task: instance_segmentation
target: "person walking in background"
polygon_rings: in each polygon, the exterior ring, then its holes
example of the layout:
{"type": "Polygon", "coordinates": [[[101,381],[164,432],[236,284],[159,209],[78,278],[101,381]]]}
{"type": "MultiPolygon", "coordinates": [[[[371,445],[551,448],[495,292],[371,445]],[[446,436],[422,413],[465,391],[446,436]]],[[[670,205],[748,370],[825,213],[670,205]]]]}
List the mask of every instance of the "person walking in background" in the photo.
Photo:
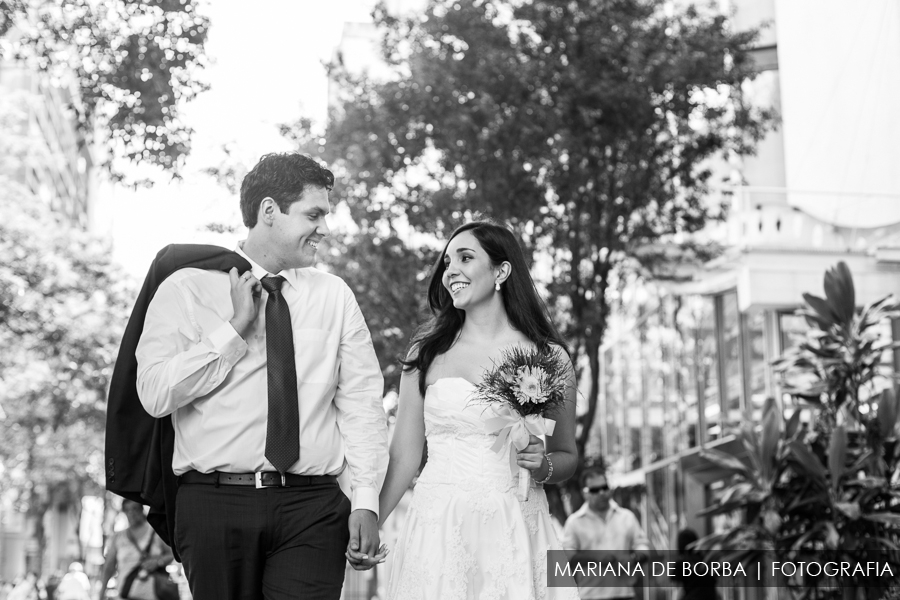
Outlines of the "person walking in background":
{"type": "MultiPolygon", "coordinates": [[[[137,502],[125,500],[122,505],[122,510],[128,521],[128,527],[124,530],[114,533],[110,539],[107,548],[106,559],[101,572],[98,600],[105,600],[110,578],[117,574],[117,582],[120,589],[127,576],[137,569],[143,569],[151,573],[172,563],[173,556],[171,548],[163,542],[150,526],[146,519],[143,506],[137,502]],[[141,558],[145,553],[147,558],[141,558]]],[[[64,589],[62,581],[58,590],[64,589]]]]}
{"type": "Polygon", "coordinates": [[[395,508],[419,468],[426,438],[428,443],[428,461],[419,476],[393,559],[388,594],[388,600],[523,599],[577,599],[573,587],[547,588],[547,550],[559,549],[542,486],[532,487],[526,500],[515,495],[521,473],[511,474],[509,456],[530,473],[534,483],[559,483],[571,477],[578,459],[575,438],[575,381],[569,358],[537,292],[515,236],[507,228],[488,222],[472,222],[458,228],[450,238],[432,270],[427,299],[435,319],[417,334],[401,377],[398,415],[391,447],[389,471],[380,497],[382,520],[395,508]],[[555,430],[546,442],[534,435],[521,451],[495,452],[498,434],[486,431],[486,423],[497,415],[474,396],[475,384],[510,349],[551,351],[559,358],[559,378],[564,379],[563,404],[546,416],[556,420],[555,430]]]}
{"type": "Polygon", "coordinates": [[[679,560],[690,565],[690,569],[677,568],[674,579],[682,584],[682,594],[679,600],[718,600],[718,595],[716,591],[717,580],[716,576],[710,574],[708,569],[700,569],[701,574],[697,574],[698,570],[695,565],[704,562],[703,554],[688,547],[698,540],[698,535],[694,530],[687,528],[677,532],[677,547],[679,554],[679,560]],[[690,573],[688,576],[683,573],[690,573]]]}
{"type": "MultiPolygon", "coordinates": [[[[643,562],[649,558],[650,543],[633,512],[618,505],[612,498],[612,493],[605,472],[597,467],[588,467],[582,472],[581,483],[586,501],[581,508],[568,517],[564,527],[563,548],[569,552],[571,561],[585,559],[595,561],[599,558],[605,563],[643,562]],[[580,554],[588,551],[594,551],[590,555],[580,554]]],[[[606,575],[602,578],[598,576],[586,576],[577,580],[581,599],[624,600],[634,598],[634,586],[636,582],[634,577],[606,575]]]]}
{"type": "Polygon", "coordinates": [[[36,573],[29,571],[22,580],[15,585],[6,600],[41,600],[46,597],[46,593],[40,588],[40,581],[36,573]]]}
{"type": "Polygon", "coordinates": [[[58,584],[50,595],[55,600],[90,600],[90,580],[84,572],[83,565],[79,562],[71,562],[67,572],[61,579],[58,584]]]}
{"type": "Polygon", "coordinates": [[[170,414],[174,431],[173,472],[178,477],[173,544],[183,562],[195,600],[310,598],[337,600],[341,592],[347,555],[356,569],[379,552],[378,493],[387,465],[387,426],[382,404],[383,379],[370,334],[351,289],[338,277],[315,269],[317,246],[330,231],[325,219],[330,212],[328,193],[334,182],[333,174],[307,155],[291,153],[264,155],[243,180],[239,197],[243,220],[250,233],[235,251],[251,267],[246,272],[180,268],[165,277],[149,304],[137,350],[137,391],[144,409],[156,419],[170,414]],[[345,497],[336,480],[345,467],[349,467],[351,498],[345,497]]]}

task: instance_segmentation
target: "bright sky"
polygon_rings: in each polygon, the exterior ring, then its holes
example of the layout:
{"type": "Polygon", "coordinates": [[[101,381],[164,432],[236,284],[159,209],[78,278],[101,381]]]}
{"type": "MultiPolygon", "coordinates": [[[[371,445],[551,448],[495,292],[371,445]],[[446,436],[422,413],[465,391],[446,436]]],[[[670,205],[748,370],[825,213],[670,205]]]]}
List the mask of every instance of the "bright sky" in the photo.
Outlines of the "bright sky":
{"type": "Polygon", "coordinates": [[[115,258],[131,273],[142,278],[156,252],[170,242],[209,243],[231,246],[245,234],[219,235],[200,230],[208,222],[238,221],[237,199],[200,170],[219,164],[223,157],[220,147],[229,143],[242,163],[251,167],[263,153],[292,149],[277,132],[277,126],[305,115],[324,125],[327,107],[327,81],[322,63],[331,59],[345,22],[368,22],[374,0],[259,0],[251,5],[237,0],[216,0],[205,5],[202,12],[212,19],[206,51],[215,62],[201,75],[212,88],[184,107],[184,120],[195,132],[182,183],[170,183],[166,174],[147,171],[157,182],[153,189],[133,191],[103,183],[98,191],[98,231],[112,231],[115,258]]]}

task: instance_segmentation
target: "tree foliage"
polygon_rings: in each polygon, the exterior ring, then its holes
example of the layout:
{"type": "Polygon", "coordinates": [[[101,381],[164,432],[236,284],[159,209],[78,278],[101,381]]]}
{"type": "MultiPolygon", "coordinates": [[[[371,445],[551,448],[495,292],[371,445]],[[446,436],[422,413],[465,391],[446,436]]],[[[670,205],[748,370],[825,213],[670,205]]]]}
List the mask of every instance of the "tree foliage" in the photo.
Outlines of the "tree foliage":
{"type": "Polygon", "coordinates": [[[635,0],[514,2],[474,0],[434,0],[423,17],[397,18],[379,6],[374,17],[385,33],[383,52],[395,76],[384,82],[348,74],[337,64],[332,69],[342,100],[332,113],[324,140],[312,133],[309,122],[299,122],[287,132],[300,146],[317,152],[337,171],[339,196],[364,235],[383,237],[417,248],[411,231],[440,237],[476,214],[507,222],[519,233],[524,247],[547,267],[534,273],[546,284],[549,304],[576,354],[588,357],[588,410],[580,419],[579,450],[583,451],[594,419],[599,389],[599,349],[609,313],[607,294],[611,273],[641,256],[641,249],[698,231],[722,212],[708,197],[713,161],[749,153],[772,122],[772,114],[747,104],[741,86],[754,75],[750,53],[757,32],[733,32],[729,19],[712,8],[635,0]]]}
{"type": "MultiPolygon", "coordinates": [[[[0,174],[0,253],[5,258],[0,265],[0,493],[13,492],[19,507],[35,517],[40,528],[42,514],[53,504],[80,506],[81,495],[103,490],[103,444],[105,421],[105,395],[134,287],[111,262],[109,245],[62,221],[47,205],[4,172],[5,168],[16,171],[13,135],[0,139],[0,152],[5,158],[0,174]]],[[[11,116],[1,114],[3,123],[11,116]]]]}
{"type": "Polygon", "coordinates": [[[9,44],[0,44],[0,58],[14,58],[25,61],[28,66],[65,81],[70,75],[74,77],[80,96],[73,106],[82,129],[89,139],[96,130],[102,143],[112,151],[112,158],[121,157],[131,161],[156,165],[176,175],[190,149],[191,129],[180,120],[180,106],[207,88],[197,78],[198,71],[204,66],[204,46],[209,26],[209,20],[198,13],[196,0],[0,0],[0,35],[9,44]]]}

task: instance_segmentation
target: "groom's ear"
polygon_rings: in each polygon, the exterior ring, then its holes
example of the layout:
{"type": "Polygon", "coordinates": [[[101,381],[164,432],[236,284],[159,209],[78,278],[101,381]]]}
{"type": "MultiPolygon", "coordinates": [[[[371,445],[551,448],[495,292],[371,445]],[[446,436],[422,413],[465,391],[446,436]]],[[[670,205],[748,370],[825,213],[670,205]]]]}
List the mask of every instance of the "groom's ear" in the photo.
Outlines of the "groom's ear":
{"type": "Polygon", "coordinates": [[[261,223],[265,225],[270,225],[274,222],[275,214],[276,212],[280,212],[280,210],[273,198],[267,197],[261,201],[258,214],[258,223],[261,223]]]}

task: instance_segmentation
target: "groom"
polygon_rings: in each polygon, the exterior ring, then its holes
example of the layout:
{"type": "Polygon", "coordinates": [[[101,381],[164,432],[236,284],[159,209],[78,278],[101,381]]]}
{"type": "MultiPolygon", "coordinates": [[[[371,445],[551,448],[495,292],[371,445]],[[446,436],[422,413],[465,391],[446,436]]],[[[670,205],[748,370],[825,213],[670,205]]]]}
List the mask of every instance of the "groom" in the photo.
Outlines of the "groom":
{"type": "Polygon", "coordinates": [[[317,244],[330,232],[324,218],[330,211],[328,196],[334,182],[333,174],[305,154],[272,154],[264,156],[242,181],[240,203],[243,220],[250,233],[235,251],[252,267],[243,274],[184,267],[168,276],[159,286],[148,307],[137,351],[137,388],[143,408],[155,418],[171,415],[175,438],[172,467],[179,480],[176,502],[174,543],[184,563],[195,600],[316,598],[339,599],[346,555],[354,567],[367,569],[380,544],[377,527],[378,493],[387,465],[386,423],[382,405],[383,380],[369,333],[351,290],[340,278],[314,269],[317,244]],[[348,466],[352,498],[344,496],[335,477],[348,466]]]}

